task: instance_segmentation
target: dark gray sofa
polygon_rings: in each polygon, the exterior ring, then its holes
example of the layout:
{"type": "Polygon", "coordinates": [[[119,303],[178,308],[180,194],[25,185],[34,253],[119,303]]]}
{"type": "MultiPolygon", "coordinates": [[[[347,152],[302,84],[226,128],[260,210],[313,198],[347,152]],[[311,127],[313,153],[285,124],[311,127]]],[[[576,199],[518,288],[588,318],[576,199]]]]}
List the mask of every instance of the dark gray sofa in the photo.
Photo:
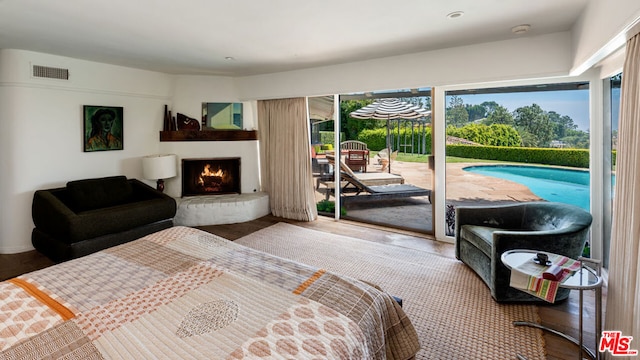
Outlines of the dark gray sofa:
{"type": "MultiPolygon", "coordinates": [[[[501,255],[508,250],[517,249],[539,250],[562,255],[575,259],[582,255],[582,251],[588,236],[592,218],[590,213],[576,206],[552,202],[531,202],[510,205],[494,206],[461,206],[456,208],[456,244],[455,251],[456,257],[476,272],[490,289],[492,297],[499,302],[541,302],[544,301],[514,288],[510,288],[510,270],[501,262],[501,255]]],[[[556,301],[567,299],[570,290],[560,289],[557,294],[556,301]]]]}
{"type": "Polygon", "coordinates": [[[79,257],[113,246],[134,240],[151,233],[173,226],[173,218],[176,212],[176,203],[174,199],[135,179],[127,179],[124,175],[101,178],[80,180],[68,182],[67,187],[35,191],[32,205],[32,216],[35,226],[32,233],[32,244],[40,252],[57,262],[79,257]]]}

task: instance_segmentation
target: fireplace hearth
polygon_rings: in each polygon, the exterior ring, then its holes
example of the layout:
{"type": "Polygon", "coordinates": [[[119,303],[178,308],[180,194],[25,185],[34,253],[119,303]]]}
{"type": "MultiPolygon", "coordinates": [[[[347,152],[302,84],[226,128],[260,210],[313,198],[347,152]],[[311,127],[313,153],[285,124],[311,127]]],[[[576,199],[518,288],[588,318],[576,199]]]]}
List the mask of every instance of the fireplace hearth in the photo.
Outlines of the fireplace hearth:
{"type": "Polygon", "coordinates": [[[182,159],[182,196],[210,195],[240,193],[240,158],[210,158],[206,159],[182,159]]]}

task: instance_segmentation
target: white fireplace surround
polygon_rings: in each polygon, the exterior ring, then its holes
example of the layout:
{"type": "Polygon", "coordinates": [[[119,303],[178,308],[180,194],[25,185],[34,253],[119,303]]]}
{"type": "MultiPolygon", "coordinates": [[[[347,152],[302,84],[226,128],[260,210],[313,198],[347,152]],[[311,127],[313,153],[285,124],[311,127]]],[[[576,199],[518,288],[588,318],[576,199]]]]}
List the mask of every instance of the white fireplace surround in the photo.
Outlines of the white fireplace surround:
{"type": "Polygon", "coordinates": [[[176,199],[177,205],[177,210],[174,220],[174,225],[187,226],[200,226],[226,224],[239,223],[254,220],[260,217],[268,215],[270,211],[268,194],[264,192],[252,192],[254,193],[213,195],[194,196],[179,198],[176,199]]]}

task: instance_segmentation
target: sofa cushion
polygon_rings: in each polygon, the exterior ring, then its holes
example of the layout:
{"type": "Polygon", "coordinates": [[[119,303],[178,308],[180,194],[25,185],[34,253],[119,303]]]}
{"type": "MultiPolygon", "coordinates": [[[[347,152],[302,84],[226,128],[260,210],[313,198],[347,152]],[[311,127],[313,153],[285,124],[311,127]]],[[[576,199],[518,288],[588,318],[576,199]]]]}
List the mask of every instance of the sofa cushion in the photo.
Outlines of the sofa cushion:
{"type": "Polygon", "coordinates": [[[492,252],[493,234],[496,231],[503,231],[504,229],[489,227],[473,225],[463,225],[461,228],[460,238],[464,239],[472,244],[489,257],[491,257],[492,252]]]}
{"type": "Polygon", "coordinates": [[[126,203],[130,200],[133,194],[133,190],[131,185],[125,176],[115,176],[111,177],[80,180],[68,182],[67,187],[73,208],[77,211],[86,211],[113,206],[126,203]]]}
{"type": "Polygon", "coordinates": [[[174,199],[170,198],[158,198],[137,202],[132,202],[125,204],[102,208],[81,212],[72,218],[66,230],[67,236],[59,240],[70,243],[69,244],[88,239],[109,234],[113,234],[137,227],[163,220],[173,218],[176,212],[176,203],[174,199]]]}

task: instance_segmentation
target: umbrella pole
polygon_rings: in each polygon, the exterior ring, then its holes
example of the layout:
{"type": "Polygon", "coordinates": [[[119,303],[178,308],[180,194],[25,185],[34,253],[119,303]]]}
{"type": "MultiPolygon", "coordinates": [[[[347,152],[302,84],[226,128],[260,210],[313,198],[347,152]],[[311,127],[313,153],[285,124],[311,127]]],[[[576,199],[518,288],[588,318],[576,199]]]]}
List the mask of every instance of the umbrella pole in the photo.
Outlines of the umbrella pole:
{"type": "Polygon", "coordinates": [[[387,169],[388,167],[388,173],[390,173],[391,159],[390,139],[390,128],[389,130],[390,122],[389,118],[388,116],[387,123],[387,140],[386,138],[387,151],[388,161],[389,163],[387,169]]]}

